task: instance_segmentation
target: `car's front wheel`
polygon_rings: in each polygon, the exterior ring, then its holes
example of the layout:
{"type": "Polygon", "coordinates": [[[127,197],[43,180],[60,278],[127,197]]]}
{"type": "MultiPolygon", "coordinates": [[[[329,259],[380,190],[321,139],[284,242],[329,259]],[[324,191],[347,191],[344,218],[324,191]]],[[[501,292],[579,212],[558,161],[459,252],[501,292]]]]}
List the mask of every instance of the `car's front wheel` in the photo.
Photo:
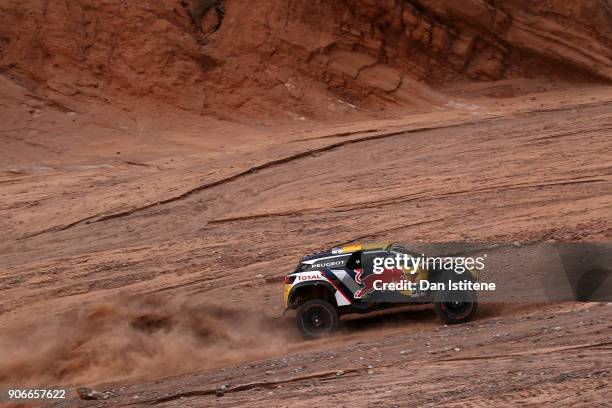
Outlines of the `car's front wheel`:
{"type": "Polygon", "coordinates": [[[338,313],[335,307],[326,301],[317,299],[307,301],[297,308],[297,321],[298,327],[305,338],[310,339],[315,339],[332,332],[336,329],[338,322],[338,313]]]}

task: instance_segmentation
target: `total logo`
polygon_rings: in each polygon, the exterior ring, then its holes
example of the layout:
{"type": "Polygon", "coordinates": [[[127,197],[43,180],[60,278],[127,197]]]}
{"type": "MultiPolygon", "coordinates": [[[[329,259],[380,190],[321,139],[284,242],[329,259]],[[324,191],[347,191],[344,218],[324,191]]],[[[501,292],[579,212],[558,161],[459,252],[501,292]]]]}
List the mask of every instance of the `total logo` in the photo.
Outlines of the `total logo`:
{"type": "Polygon", "coordinates": [[[314,274],[310,273],[308,274],[302,275],[298,275],[297,278],[298,281],[317,280],[323,279],[321,274],[320,273],[316,273],[314,274]]]}

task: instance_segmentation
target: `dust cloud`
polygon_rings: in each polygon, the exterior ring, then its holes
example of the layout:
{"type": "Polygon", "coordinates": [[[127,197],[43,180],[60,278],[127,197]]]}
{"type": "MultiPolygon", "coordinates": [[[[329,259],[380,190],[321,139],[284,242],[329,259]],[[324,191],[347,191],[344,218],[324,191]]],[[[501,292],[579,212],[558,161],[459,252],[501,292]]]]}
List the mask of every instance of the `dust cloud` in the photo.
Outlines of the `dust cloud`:
{"type": "Polygon", "coordinates": [[[226,365],[249,359],[263,358],[276,353],[289,343],[297,340],[296,334],[277,321],[258,312],[205,304],[183,303],[158,297],[145,297],[136,300],[124,298],[89,306],[62,316],[53,323],[33,328],[23,328],[5,332],[0,338],[0,349],[4,351],[0,357],[0,386],[54,385],[63,386],[80,384],[89,385],[129,379],[151,379],[226,365]]]}

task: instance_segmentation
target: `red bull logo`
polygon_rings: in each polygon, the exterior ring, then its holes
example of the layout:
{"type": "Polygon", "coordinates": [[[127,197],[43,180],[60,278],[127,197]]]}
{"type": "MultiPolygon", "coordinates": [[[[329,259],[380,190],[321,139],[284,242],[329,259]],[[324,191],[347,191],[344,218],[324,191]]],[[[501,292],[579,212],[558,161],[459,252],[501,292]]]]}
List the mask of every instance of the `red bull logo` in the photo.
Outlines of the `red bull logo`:
{"type": "Polygon", "coordinates": [[[356,270],[357,272],[354,280],[363,287],[354,294],[354,299],[359,299],[370,293],[374,292],[376,290],[380,290],[383,284],[396,283],[400,283],[406,280],[406,277],[404,273],[401,269],[394,268],[390,269],[385,269],[380,273],[371,273],[364,277],[363,276],[363,270],[356,270]]]}

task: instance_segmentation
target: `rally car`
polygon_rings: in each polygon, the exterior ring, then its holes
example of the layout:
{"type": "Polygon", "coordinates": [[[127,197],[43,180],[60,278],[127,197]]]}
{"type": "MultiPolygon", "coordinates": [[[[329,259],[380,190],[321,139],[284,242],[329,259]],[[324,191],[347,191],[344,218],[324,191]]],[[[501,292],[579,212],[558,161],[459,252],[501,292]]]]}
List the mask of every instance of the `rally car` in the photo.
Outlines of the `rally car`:
{"type": "Polygon", "coordinates": [[[382,284],[403,281],[421,282],[441,282],[454,281],[460,279],[477,280],[476,271],[470,270],[460,276],[447,269],[414,267],[410,272],[389,268],[374,273],[372,269],[372,260],[376,258],[384,258],[407,254],[416,255],[400,244],[378,244],[374,245],[354,245],[335,248],[303,257],[295,270],[284,278],[284,300],[287,311],[295,308],[298,328],[306,338],[318,338],[336,329],[340,315],[351,313],[364,313],[411,304],[420,304],[433,303],[436,312],[440,319],[448,324],[462,323],[471,320],[477,309],[476,291],[468,290],[450,295],[448,291],[420,290],[416,283],[412,289],[393,292],[379,290],[382,284]]]}

